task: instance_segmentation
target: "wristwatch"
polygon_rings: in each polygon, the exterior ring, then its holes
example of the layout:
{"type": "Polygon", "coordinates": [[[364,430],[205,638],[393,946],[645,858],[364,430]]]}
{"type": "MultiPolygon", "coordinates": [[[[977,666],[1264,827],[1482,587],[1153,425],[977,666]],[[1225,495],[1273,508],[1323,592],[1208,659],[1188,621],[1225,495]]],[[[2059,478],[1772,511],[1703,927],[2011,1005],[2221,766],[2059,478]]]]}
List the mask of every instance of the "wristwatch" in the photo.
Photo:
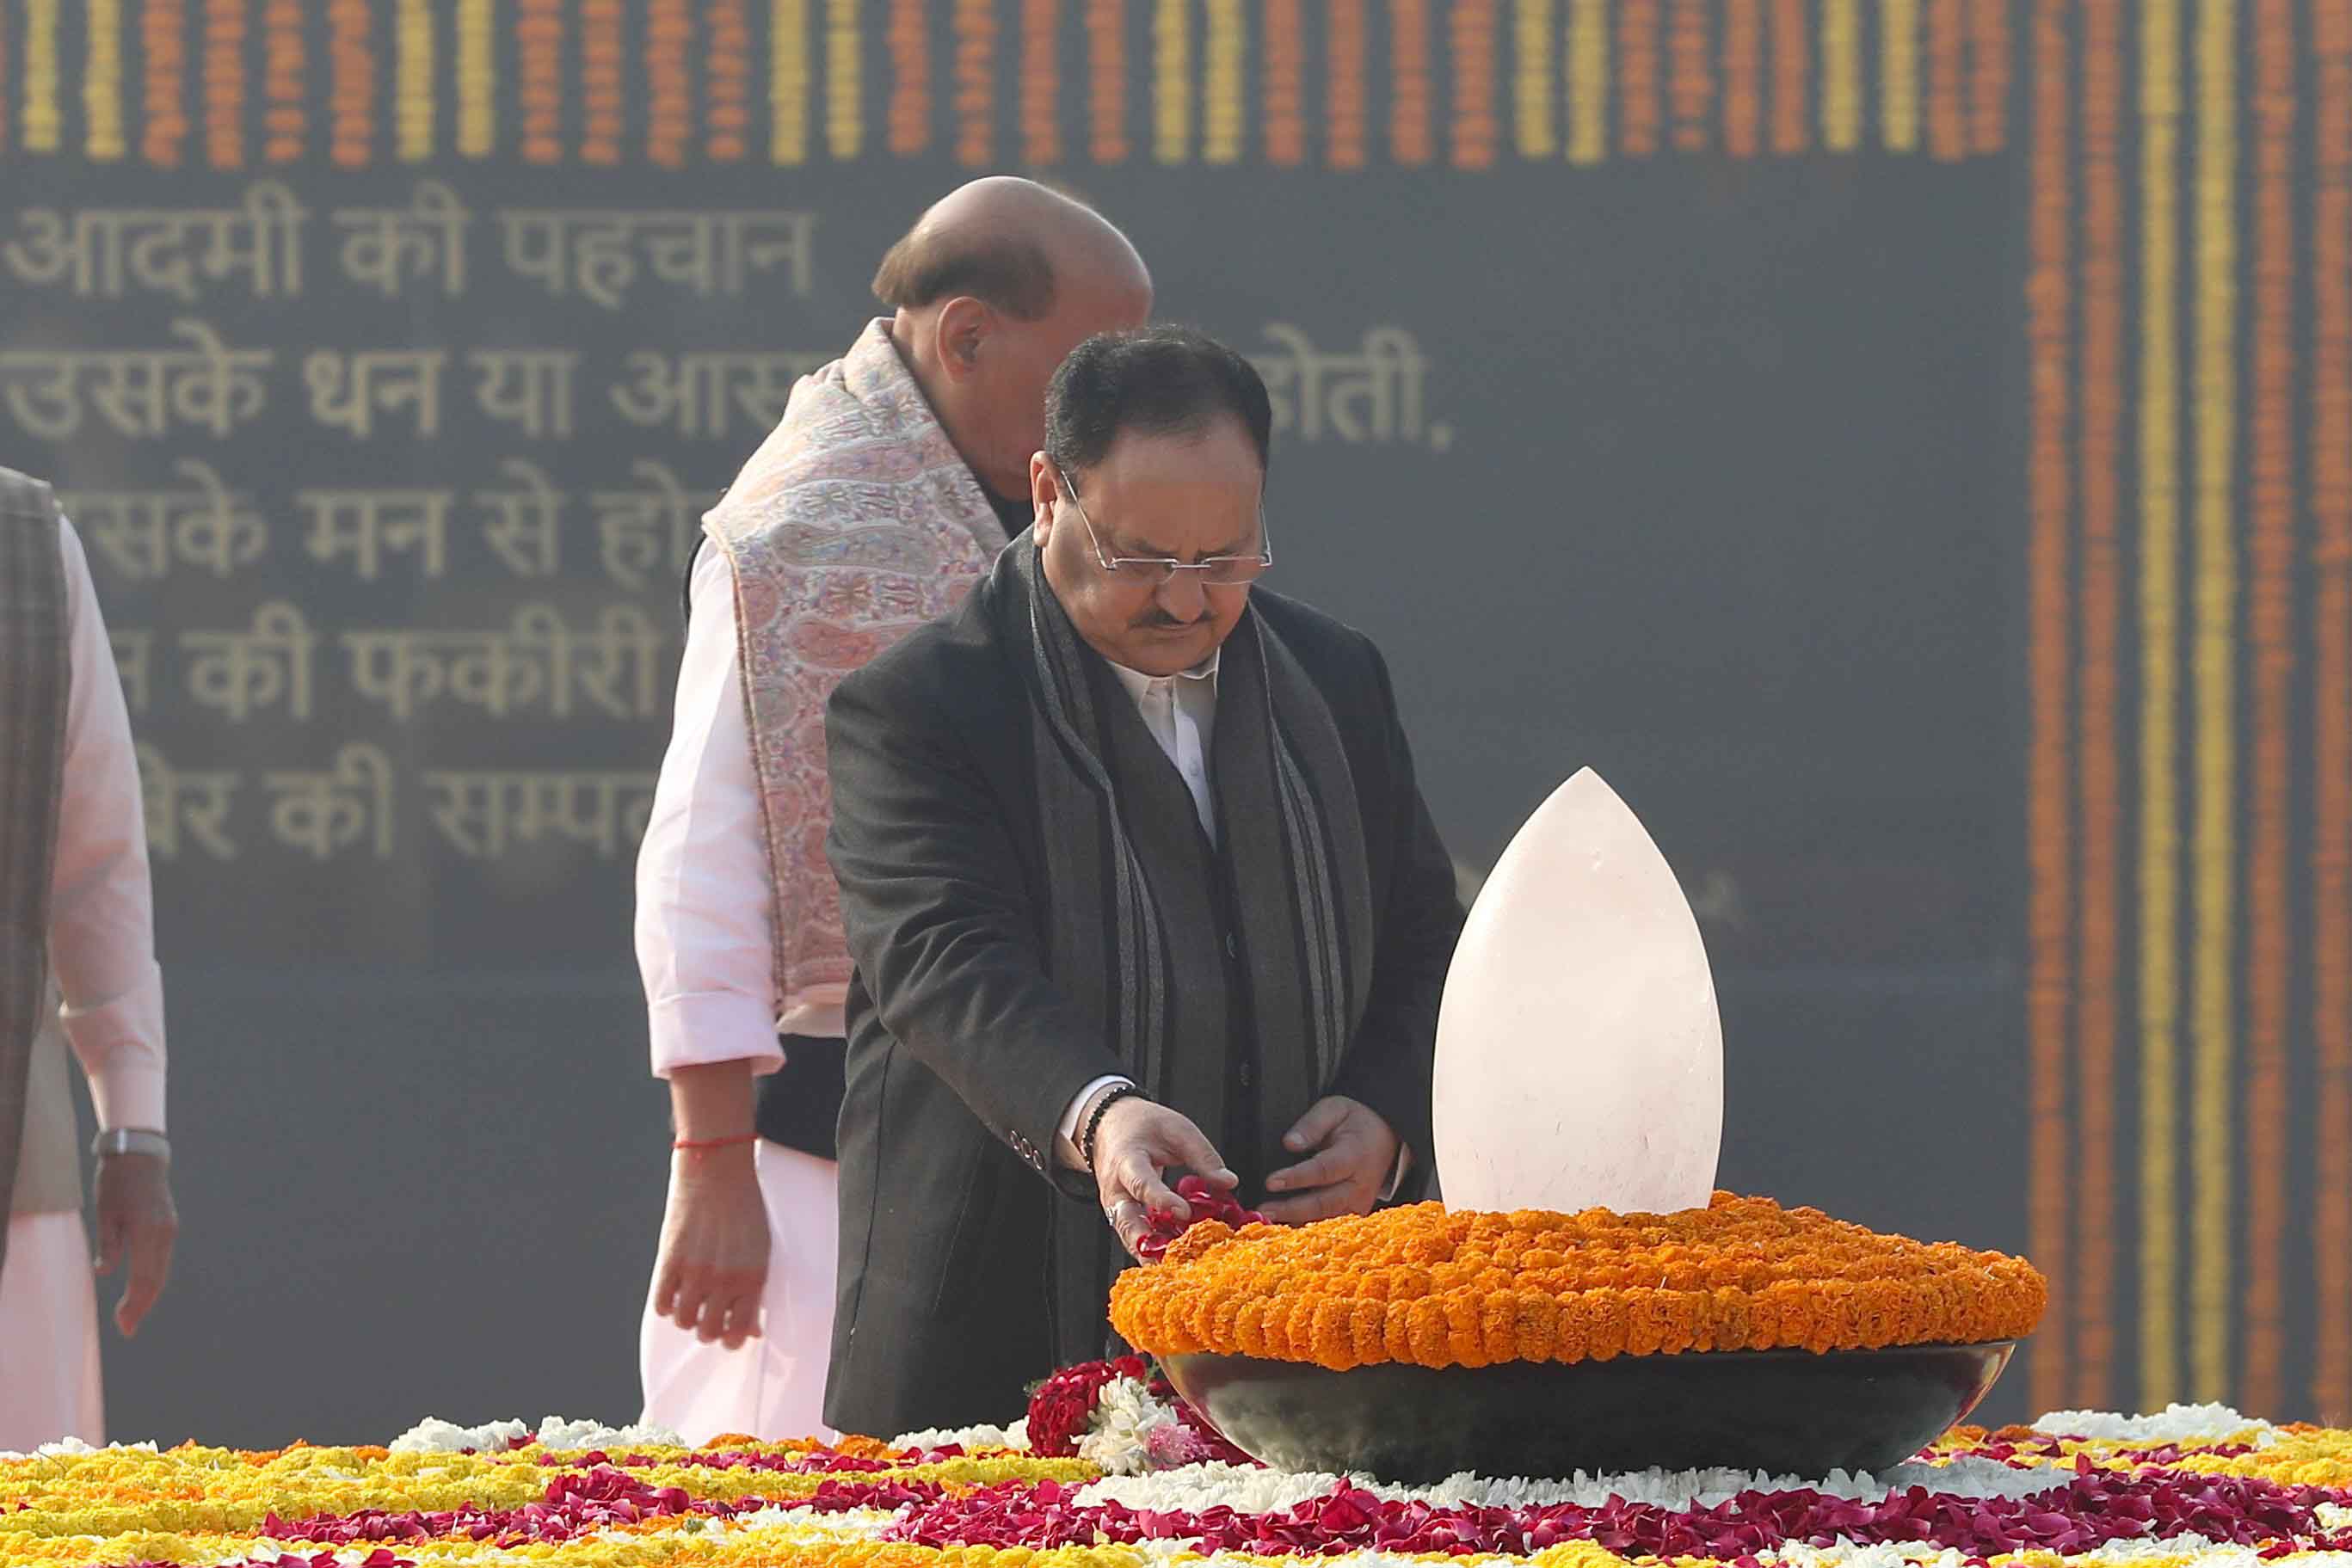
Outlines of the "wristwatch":
{"type": "Polygon", "coordinates": [[[100,1132],[91,1144],[93,1158],[117,1155],[151,1155],[168,1161],[172,1150],[168,1138],[163,1134],[144,1129],[115,1128],[100,1132]]]}

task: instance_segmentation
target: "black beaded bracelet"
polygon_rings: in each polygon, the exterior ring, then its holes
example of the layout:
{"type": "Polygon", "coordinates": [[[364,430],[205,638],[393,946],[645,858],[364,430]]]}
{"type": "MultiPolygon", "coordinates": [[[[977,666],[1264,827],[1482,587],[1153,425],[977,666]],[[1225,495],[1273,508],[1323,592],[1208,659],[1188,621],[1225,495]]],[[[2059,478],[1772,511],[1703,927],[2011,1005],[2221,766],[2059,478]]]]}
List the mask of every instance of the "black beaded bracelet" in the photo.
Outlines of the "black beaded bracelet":
{"type": "Polygon", "coordinates": [[[1110,1106],[1121,1099],[1140,1095],[1139,1088],[1131,1083],[1114,1084],[1103,1092],[1095,1104],[1078,1141],[1078,1149],[1086,1168],[1091,1172],[1094,1166],[1096,1141],[1100,1124],[1110,1106]]]}

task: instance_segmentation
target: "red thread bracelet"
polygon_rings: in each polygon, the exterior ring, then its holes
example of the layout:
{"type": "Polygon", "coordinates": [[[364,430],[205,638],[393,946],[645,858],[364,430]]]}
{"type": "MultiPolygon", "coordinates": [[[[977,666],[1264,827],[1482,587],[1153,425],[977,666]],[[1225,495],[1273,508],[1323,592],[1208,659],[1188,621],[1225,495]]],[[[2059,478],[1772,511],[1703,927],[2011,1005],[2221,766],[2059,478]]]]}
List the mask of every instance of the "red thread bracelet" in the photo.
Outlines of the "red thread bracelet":
{"type": "Polygon", "coordinates": [[[672,1145],[674,1151],[706,1151],[754,1142],[761,1136],[754,1131],[740,1134],[709,1140],[676,1140],[672,1145]]]}

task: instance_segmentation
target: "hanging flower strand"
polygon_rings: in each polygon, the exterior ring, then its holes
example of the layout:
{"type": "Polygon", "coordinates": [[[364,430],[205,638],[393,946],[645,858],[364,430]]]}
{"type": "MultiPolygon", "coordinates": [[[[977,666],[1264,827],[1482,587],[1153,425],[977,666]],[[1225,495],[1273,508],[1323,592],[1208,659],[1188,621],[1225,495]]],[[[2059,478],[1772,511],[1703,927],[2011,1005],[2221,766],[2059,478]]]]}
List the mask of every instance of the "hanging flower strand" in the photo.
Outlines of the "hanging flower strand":
{"type": "Polygon", "coordinates": [[[656,165],[673,170],[683,167],[694,131],[690,63],[693,26],[688,0],[652,0],[646,28],[646,57],[649,92],[646,130],[646,155],[656,165]]]}
{"type": "Polygon", "coordinates": [[[1760,149],[1762,49],[1762,0],[1727,0],[1724,47],[1725,100],[1724,132],[1726,150],[1738,159],[1753,159],[1760,149]]]}
{"type": "Polygon", "coordinates": [[[1127,69],[1124,7],[1120,0],[1087,0],[1086,16],[1088,53],[1089,149],[1093,162],[1105,165],[1123,162],[1129,155],[1125,90],[1127,69]]]}
{"type": "Polygon", "coordinates": [[[745,0],[711,0],[706,11],[705,75],[707,101],[705,154],[715,162],[738,162],[746,157],[751,123],[750,95],[751,37],[745,0]]]}
{"type": "Polygon", "coordinates": [[[1246,50],[1246,26],[1242,0],[1206,0],[1207,29],[1202,92],[1202,155],[1205,162],[1224,166],[1235,163],[1240,160],[1246,111],[1244,82],[1246,50]]]}
{"type": "MultiPolygon", "coordinates": [[[[2032,682],[2027,754],[2027,980],[2024,998],[2029,1036],[2028,1222],[2031,1250],[2041,1265],[2063,1277],[2068,1237],[2065,1071],[2072,951],[2070,864],[2072,786],[2069,747],[2070,555],[2073,485],[2070,468],[2071,217],[2068,47],[2058,9],[2066,0],[2037,0],[2032,34],[2038,50],[2032,137],[2026,300],[2032,396],[2028,470],[2028,663],[2032,682]]],[[[2037,1406],[2050,1409],[2063,1391],[2066,1354],[2063,1316],[2038,1345],[2032,1364],[2037,1406]]]]}
{"type": "Polygon", "coordinates": [[[1432,158],[1432,89],[1429,61],[1429,16],[1425,0],[1393,0],[1390,14],[1391,73],[1390,147],[1391,158],[1400,164],[1416,167],[1427,163],[1432,158]]]}
{"type": "Polygon", "coordinates": [[[516,0],[515,32],[520,57],[521,148],[526,162],[549,165],[562,162],[563,0],[516,0]]]}
{"type": "Polygon", "coordinates": [[[836,162],[850,162],[862,154],[864,136],[863,46],[861,25],[861,0],[828,0],[825,25],[825,126],[828,154],[836,162]]]}
{"type": "Polygon", "coordinates": [[[1326,94],[1328,120],[1327,162],[1333,168],[1350,170],[1362,168],[1366,161],[1366,56],[1368,47],[1364,0],[1329,0],[1327,14],[1326,94]]]}
{"type": "Polygon", "coordinates": [[[226,170],[243,169],[246,160],[245,133],[246,83],[243,53],[248,28],[246,0],[205,0],[205,63],[204,68],[205,136],[208,160],[213,167],[226,170]]]}
{"type": "Polygon", "coordinates": [[[893,76],[887,108],[889,150],[896,155],[908,158],[924,151],[929,143],[932,111],[929,89],[929,20],[923,0],[892,0],[887,38],[893,76]]]}
{"type": "Polygon", "coordinates": [[[1660,125],[1657,0],[1623,0],[1619,13],[1619,71],[1622,113],[1620,131],[1622,149],[1629,156],[1647,156],[1658,151],[1660,125]]]}
{"type": "Polygon", "coordinates": [[[1544,161],[1555,157],[1558,148],[1555,122],[1558,80],[1554,74],[1556,60],[1553,40],[1554,15],[1553,0],[1514,0],[1514,119],[1517,153],[1523,161],[1544,161]]]}
{"type": "MultiPolygon", "coordinates": [[[[626,50],[624,41],[625,12],[622,0],[580,0],[578,12],[580,31],[581,127],[580,159],[587,164],[613,167],[621,162],[625,120],[626,50]]],[[[645,57],[649,74],[657,71],[660,45],[655,44],[651,31],[659,22],[659,12],[649,17],[645,57]]]]}
{"type": "Polygon", "coordinates": [[[1862,134],[1861,0],[1823,0],[1821,29],[1822,59],[1821,119],[1822,144],[1832,152],[1849,154],[1859,149],[1862,134]]]}
{"type": "MultiPolygon", "coordinates": [[[[2352,1300],[2352,0],[2313,0],[2311,35],[2316,64],[2315,112],[2316,173],[2311,228],[2315,361],[2307,445],[2313,470],[2315,664],[2312,703],[2314,853],[2313,1022],[2320,1082],[2311,1257],[2318,1301],[2352,1300]]],[[[2352,1416],[2352,1315],[2320,1313],[2309,1404],[2334,1420],[2352,1416]]]]}
{"type": "Polygon", "coordinates": [[[399,0],[395,22],[395,131],[398,159],[405,163],[428,162],[434,155],[438,110],[436,25],[433,0],[399,0]]]}
{"type": "Polygon", "coordinates": [[[952,20],[954,40],[954,107],[958,128],[956,150],[959,162],[968,168],[982,168],[992,162],[994,147],[996,11],[994,0],[955,0],[952,20]]]}
{"type": "Polygon", "coordinates": [[[298,162],[305,153],[307,142],[305,14],[302,0],[268,0],[264,16],[264,158],[273,165],[298,162]]]}
{"type": "Polygon", "coordinates": [[[2118,663],[2122,569],[2118,538],[2122,483],[2123,269],[2120,150],[2123,0],[2088,0],[2084,12],[2082,79],[2082,325],[2079,461],[2082,524],[2080,705],[2078,959],[2074,1019],[2078,1093],[2074,1265],[2071,1281],[2073,1385],[2066,1402],[2079,1408],[2103,1407],[2112,1396],[2116,1201],[2116,1043],[2119,1031],[2121,779],[2118,663]]]}
{"type": "Polygon", "coordinates": [[[1151,101],[1154,128],[1154,153],[1156,161],[1168,166],[1189,161],[1192,145],[1192,60],[1189,0],[1158,0],[1153,9],[1151,61],[1153,80],[1151,101]]]}
{"type": "Polygon", "coordinates": [[[185,99],[187,52],[184,0],[145,0],[142,18],[142,47],[145,61],[142,154],[148,162],[163,168],[178,168],[183,159],[183,144],[190,129],[185,99]]]}
{"type": "Polygon", "coordinates": [[[1694,152],[1705,151],[1708,141],[1707,126],[1714,93],[1710,57],[1709,0],[1673,0],[1670,26],[1671,87],[1675,125],[1675,142],[1678,152],[1694,152]]]}
{"type": "Polygon", "coordinates": [[[1579,166],[1591,166],[1605,160],[1612,78],[1608,0],[1570,0],[1571,8],[1566,45],[1570,117],[1569,159],[1579,166]]]}
{"type": "Polygon", "coordinates": [[[330,29],[331,155],[336,165],[348,169],[364,167],[372,158],[376,101],[376,68],[372,38],[373,16],[369,0],[329,0],[328,16],[330,29]]]}
{"type": "Polygon", "coordinates": [[[1495,164],[1501,133],[1497,110],[1496,56],[1498,28],[1495,0],[1458,0],[1448,14],[1454,73],[1453,164],[1462,170],[1486,170],[1495,164]]]}
{"type": "Polygon", "coordinates": [[[1022,0],[1019,79],[1019,113],[1024,160],[1035,167],[1059,162],[1063,155],[1057,93],[1060,83],[1059,35],[1061,21],[1060,0],[1022,0]]]}
{"type": "Polygon", "coordinates": [[[1264,14],[1265,51],[1262,70],[1265,151],[1268,161],[1279,167],[1297,167],[1306,158],[1304,64],[1304,24],[1301,0],[1265,0],[1264,14]]]}
{"type": "Polygon", "coordinates": [[[59,71],[58,51],[59,0],[26,0],[23,52],[23,145],[28,152],[56,152],[61,145],[62,121],[59,102],[59,71]]]}
{"type": "Polygon", "coordinates": [[[1772,0],[1773,115],[1773,148],[1776,154],[1786,158],[1805,152],[1810,143],[1809,96],[1811,69],[1811,41],[1808,29],[1807,0],[1772,0]]]}
{"type": "Polygon", "coordinates": [[[1928,0],[1928,127],[1933,156],[1939,162],[1956,162],[1966,156],[1968,146],[1968,106],[1964,91],[1964,0],[1928,0]]]}
{"type": "Polygon", "coordinates": [[[458,0],[457,27],[457,83],[458,97],[457,148],[465,157],[478,159],[489,156],[495,149],[497,91],[494,34],[494,0],[458,0]]]}
{"type": "MultiPolygon", "coordinates": [[[[128,151],[124,120],[123,79],[123,0],[89,0],[85,8],[86,28],[83,99],[85,114],[87,155],[92,162],[111,162],[122,160],[128,151]]],[[[0,38],[0,77],[5,77],[5,38],[0,38]]],[[[0,106],[0,138],[5,138],[5,106],[0,106]]]]}

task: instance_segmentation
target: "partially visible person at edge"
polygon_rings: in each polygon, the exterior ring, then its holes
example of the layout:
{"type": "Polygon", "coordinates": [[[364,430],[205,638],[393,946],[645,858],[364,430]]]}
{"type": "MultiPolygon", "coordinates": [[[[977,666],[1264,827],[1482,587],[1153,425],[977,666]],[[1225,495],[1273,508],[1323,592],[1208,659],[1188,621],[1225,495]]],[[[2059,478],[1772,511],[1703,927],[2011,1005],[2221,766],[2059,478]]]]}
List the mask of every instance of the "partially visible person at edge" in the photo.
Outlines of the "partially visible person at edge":
{"type": "Polygon", "coordinates": [[[1189,329],[1160,328],[1088,340],[1059,369],[1047,395],[1045,443],[1029,466],[1034,521],[961,608],[909,636],[840,684],[827,711],[835,815],[830,847],[854,961],[842,1141],[842,1282],[825,1415],[837,1428],[886,1434],[1003,1419],[1050,1368],[1107,1353],[1107,1289],[1149,1232],[1148,1210],[1190,1218],[1171,1182],[1188,1169],[1287,1223],[1367,1211],[1429,1165],[1431,1080],[1439,997],[1463,919],[1453,868],[1420,793],[1385,663],[1363,634],[1255,582],[1273,561],[1264,505],[1272,417],[1265,386],[1242,356],[1189,329]]]}
{"type": "Polygon", "coordinates": [[[161,976],[154,958],[152,892],[140,784],[124,697],[84,550],[47,486],[0,468],[0,685],[6,688],[6,743],[0,756],[0,1204],[9,1218],[0,1249],[0,1450],[24,1452],[69,1437],[96,1446],[106,1441],[94,1274],[128,1267],[128,1281],[113,1314],[120,1333],[133,1335],[165,1287],[176,1231],[165,1130],[165,1050],[161,976]],[[85,1072],[97,1115],[97,1262],[86,1233],[68,1057],[85,1072]]]}
{"type": "Polygon", "coordinates": [[[902,634],[958,603],[1030,515],[1029,458],[1042,443],[1045,386],[1069,350],[1090,334],[1146,320],[1152,285],[1123,235],[1088,207],[1028,181],[998,177],[964,185],[931,208],[884,257],[872,287],[891,315],[873,321],[844,357],[797,384],[782,419],[705,521],[707,543],[690,571],[688,622],[673,734],[637,868],[636,946],[649,1006],[653,1070],[669,1082],[676,1139],[664,1227],[640,1340],[646,1419],[698,1442],[725,1431],[778,1439],[818,1432],[835,1304],[836,1243],[835,1123],[842,1093],[842,1005],[850,971],[833,879],[823,857],[829,808],[822,711],[835,681],[902,634]]]}

